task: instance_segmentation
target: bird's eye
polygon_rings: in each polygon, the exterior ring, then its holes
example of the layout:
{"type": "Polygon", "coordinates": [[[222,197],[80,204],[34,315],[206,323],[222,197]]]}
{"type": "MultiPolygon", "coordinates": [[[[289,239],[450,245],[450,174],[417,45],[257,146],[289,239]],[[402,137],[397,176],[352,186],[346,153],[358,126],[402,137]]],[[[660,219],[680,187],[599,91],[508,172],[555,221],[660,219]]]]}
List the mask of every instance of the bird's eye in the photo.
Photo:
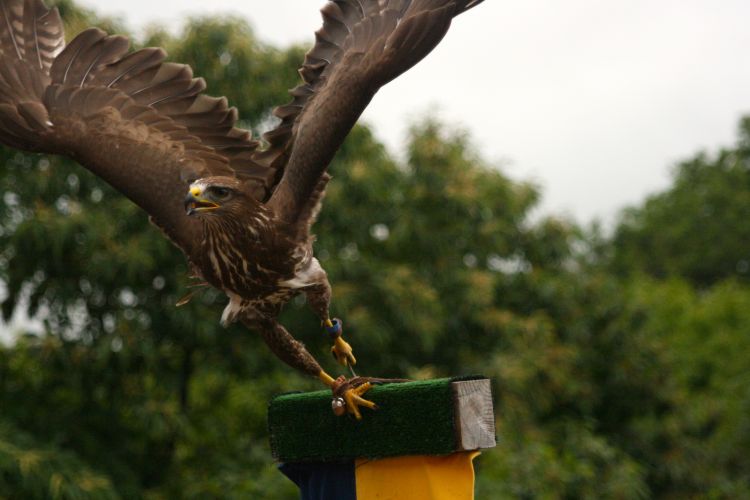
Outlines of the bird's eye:
{"type": "Polygon", "coordinates": [[[220,187],[210,187],[210,193],[212,197],[219,200],[223,200],[227,199],[230,195],[230,190],[226,188],[220,187]]]}

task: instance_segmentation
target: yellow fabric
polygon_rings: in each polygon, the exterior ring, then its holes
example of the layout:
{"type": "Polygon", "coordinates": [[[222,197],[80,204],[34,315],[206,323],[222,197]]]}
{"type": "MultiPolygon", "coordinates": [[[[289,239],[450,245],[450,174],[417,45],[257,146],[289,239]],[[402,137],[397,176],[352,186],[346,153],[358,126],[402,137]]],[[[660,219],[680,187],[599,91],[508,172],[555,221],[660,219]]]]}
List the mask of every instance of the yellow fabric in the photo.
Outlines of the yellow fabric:
{"type": "Polygon", "coordinates": [[[357,500],[474,500],[474,473],[472,461],[479,454],[478,450],[443,456],[408,456],[382,459],[378,460],[359,459],[355,462],[356,496],[357,500]]]}

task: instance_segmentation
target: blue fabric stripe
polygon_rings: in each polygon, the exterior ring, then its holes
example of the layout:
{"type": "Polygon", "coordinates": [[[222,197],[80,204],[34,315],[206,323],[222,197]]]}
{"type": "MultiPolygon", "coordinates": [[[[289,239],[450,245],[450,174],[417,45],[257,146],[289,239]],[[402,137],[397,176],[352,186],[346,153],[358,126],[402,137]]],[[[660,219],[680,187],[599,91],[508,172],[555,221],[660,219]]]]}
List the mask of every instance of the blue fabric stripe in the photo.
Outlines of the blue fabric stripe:
{"type": "Polygon", "coordinates": [[[280,464],[279,469],[300,488],[300,500],[356,500],[356,489],[354,465],[353,461],[346,462],[322,463],[302,463],[280,464]]]}

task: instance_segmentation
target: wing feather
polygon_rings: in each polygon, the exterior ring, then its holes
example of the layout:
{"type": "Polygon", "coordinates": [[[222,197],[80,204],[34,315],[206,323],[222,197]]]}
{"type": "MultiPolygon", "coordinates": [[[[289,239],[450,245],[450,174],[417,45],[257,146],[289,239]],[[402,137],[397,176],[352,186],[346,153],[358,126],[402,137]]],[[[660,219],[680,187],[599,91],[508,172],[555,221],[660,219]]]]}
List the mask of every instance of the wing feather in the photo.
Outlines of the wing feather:
{"type": "Polygon", "coordinates": [[[315,33],[315,45],[307,54],[299,72],[303,82],[291,91],[292,101],[275,109],[274,114],[282,122],[263,136],[269,147],[253,155],[258,164],[283,173],[268,204],[286,221],[307,223],[305,217],[314,212],[309,205],[318,202],[326,168],[353,125],[379,88],[409,69],[427,55],[442,39],[454,17],[479,4],[483,0],[331,0],[322,8],[323,27],[315,33]]]}
{"type": "Polygon", "coordinates": [[[2,15],[0,22],[2,25],[3,31],[0,37],[0,45],[9,58],[15,57],[19,60],[23,58],[23,29],[25,26],[23,22],[23,5],[19,2],[12,4],[4,4],[0,5],[0,15],[2,15]]]}
{"type": "Polygon", "coordinates": [[[204,96],[205,81],[194,77],[189,66],[164,62],[166,55],[162,49],[149,48],[129,53],[127,38],[109,35],[95,28],[83,31],[65,47],[62,23],[56,9],[47,9],[41,0],[0,0],[0,142],[25,150],[69,155],[104,179],[144,209],[175,243],[190,255],[197,241],[195,221],[184,214],[182,203],[189,180],[210,175],[235,176],[243,180],[259,199],[267,199],[276,176],[275,170],[257,163],[253,156],[257,143],[248,132],[235,127],[238,112],[228,106],[226,99],[204,96]]]}
{"type": "Polygon", "coordinates": [[[62,27],[57,10],[49,10],[40,3],[33,0],[27,0],[24,5],[23,14],[24,18],[22,25],[31,27],[30,36],[24,36],[24,56],[37,68],[44,70],[49,69],[56,55],[63,49],[64,43],[62,27]]]}

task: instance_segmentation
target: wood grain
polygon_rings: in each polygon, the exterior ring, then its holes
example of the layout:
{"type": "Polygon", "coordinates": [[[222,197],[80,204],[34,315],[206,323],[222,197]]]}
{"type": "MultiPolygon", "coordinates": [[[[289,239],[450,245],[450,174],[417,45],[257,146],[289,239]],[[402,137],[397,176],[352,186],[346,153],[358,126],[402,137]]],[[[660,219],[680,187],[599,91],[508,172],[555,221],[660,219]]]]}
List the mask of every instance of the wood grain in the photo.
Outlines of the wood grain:
{"type": "Polygon", "coordinates": [[[490,380],[485,379],[458,381],[452,383],[456,402],[456,418],[457,444],[459,450],[472,450],[496,447],[494,414],[490,380]]]}

